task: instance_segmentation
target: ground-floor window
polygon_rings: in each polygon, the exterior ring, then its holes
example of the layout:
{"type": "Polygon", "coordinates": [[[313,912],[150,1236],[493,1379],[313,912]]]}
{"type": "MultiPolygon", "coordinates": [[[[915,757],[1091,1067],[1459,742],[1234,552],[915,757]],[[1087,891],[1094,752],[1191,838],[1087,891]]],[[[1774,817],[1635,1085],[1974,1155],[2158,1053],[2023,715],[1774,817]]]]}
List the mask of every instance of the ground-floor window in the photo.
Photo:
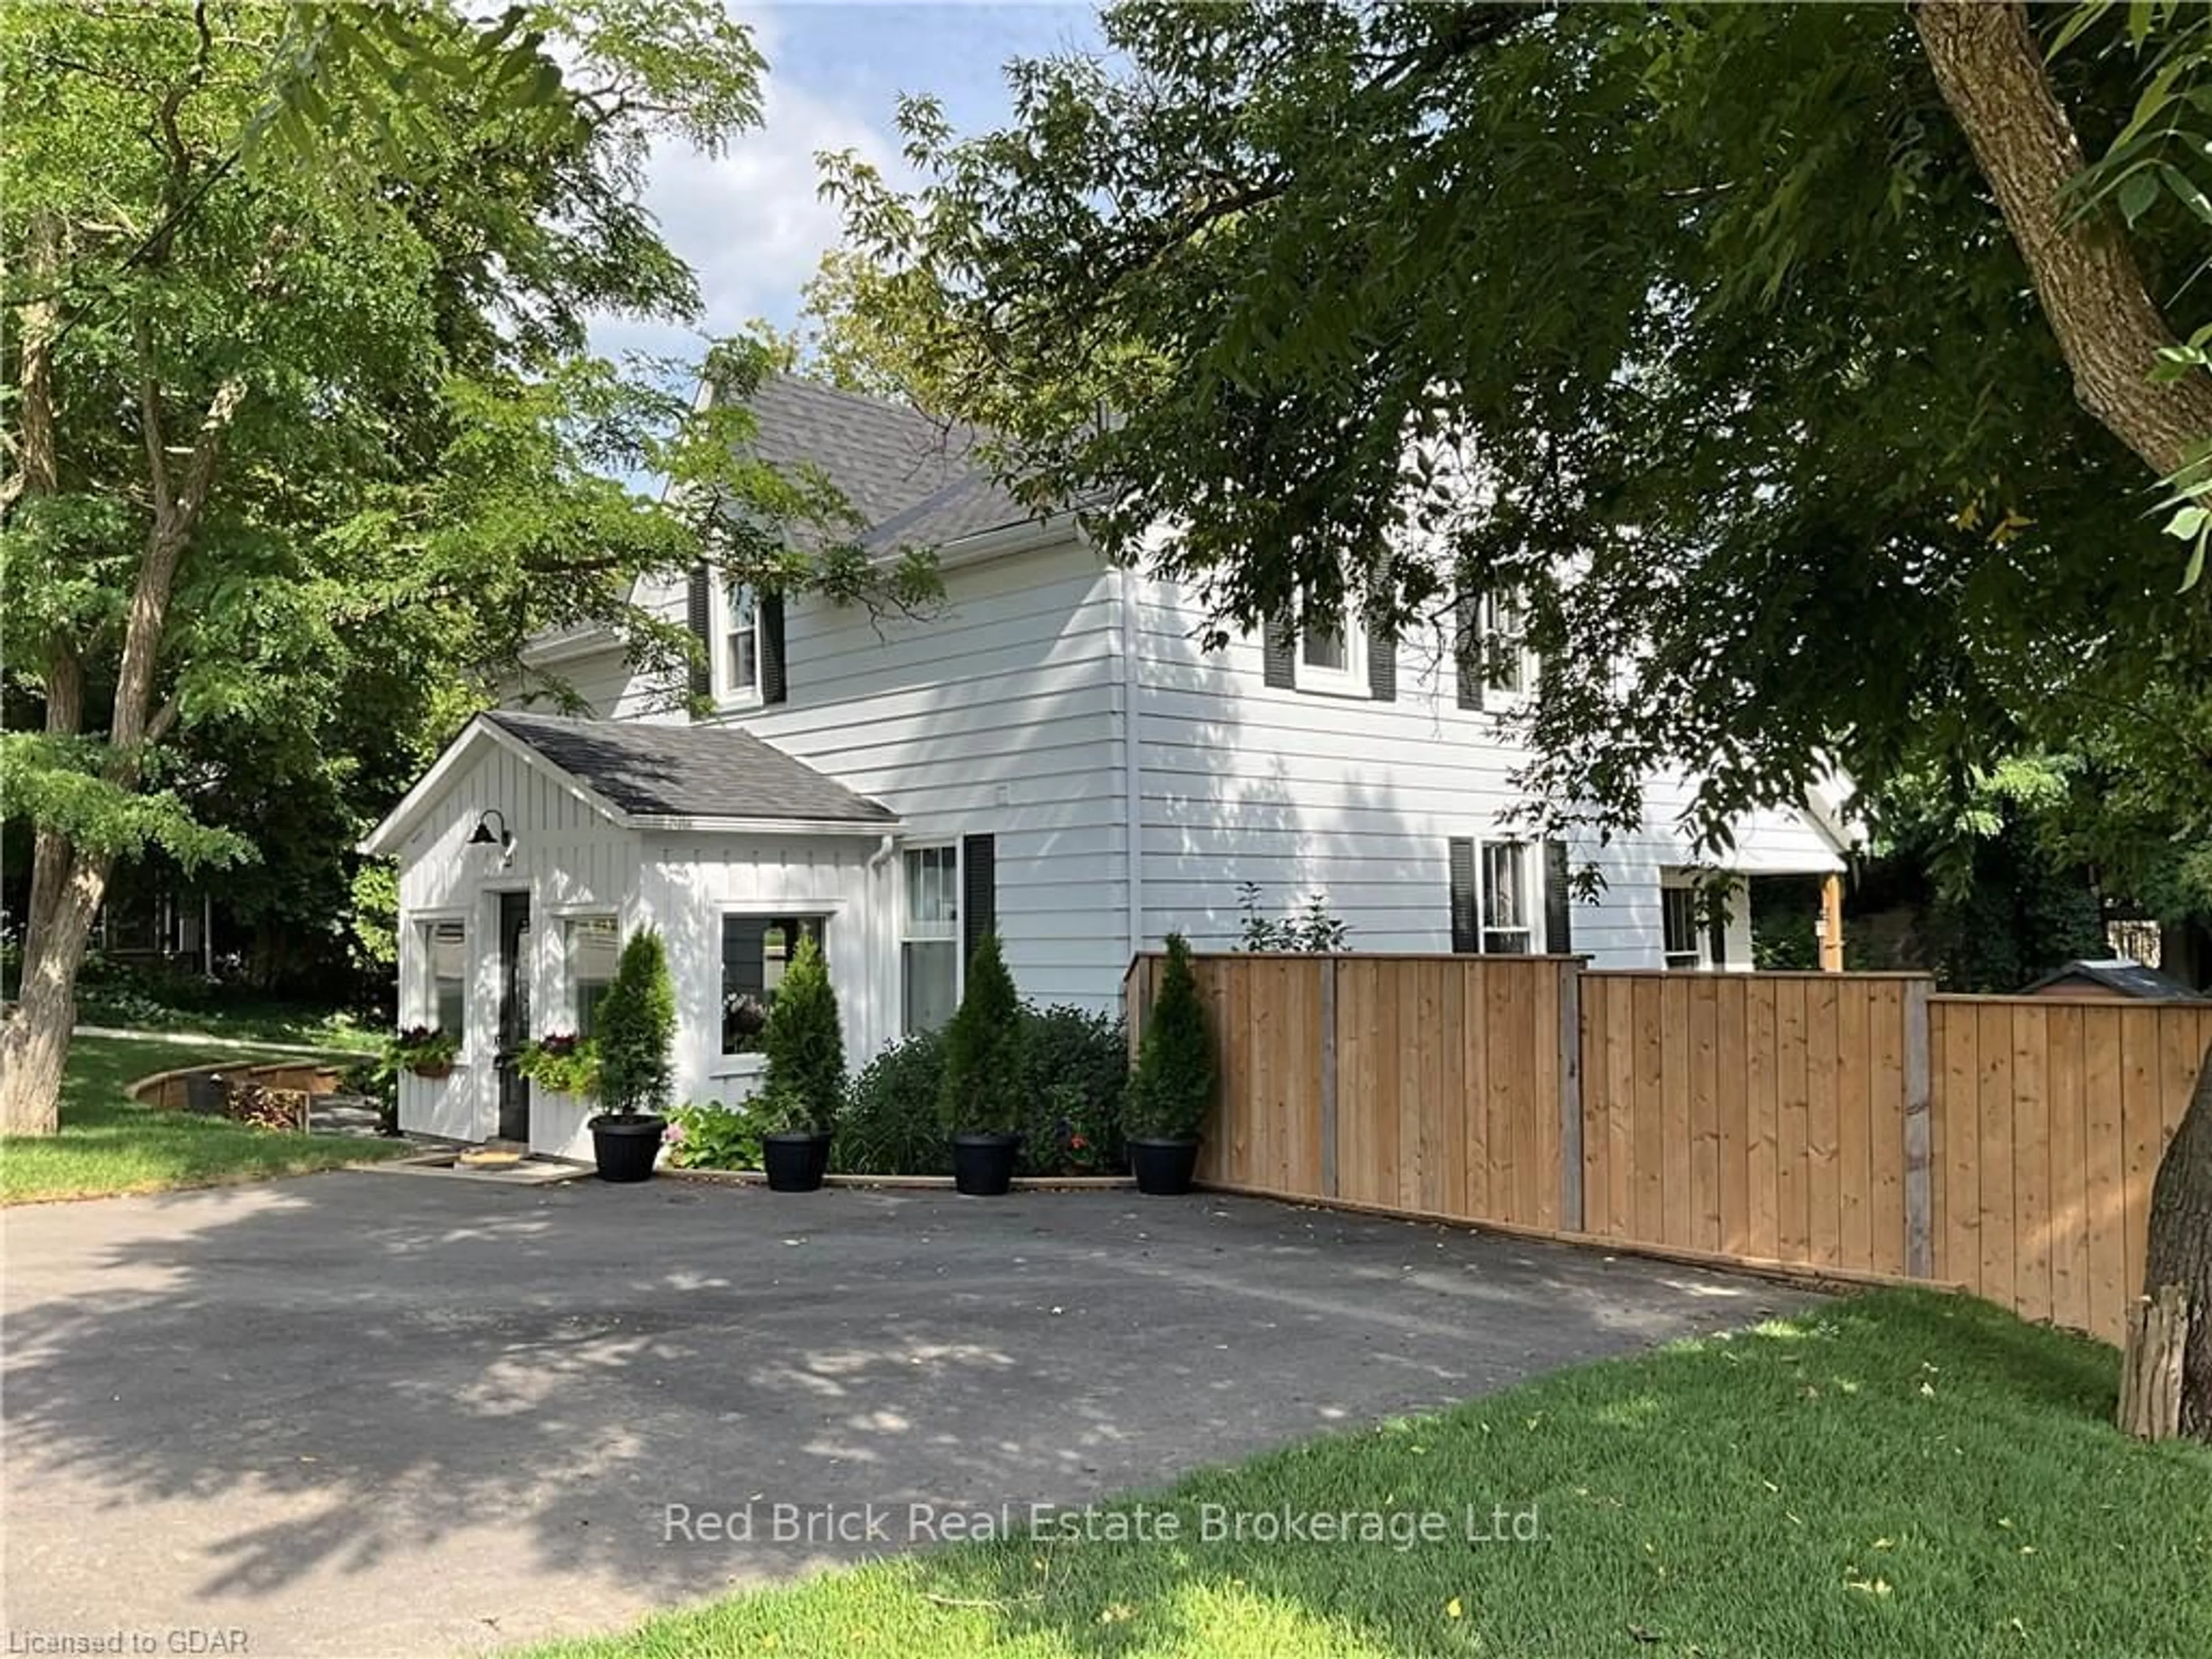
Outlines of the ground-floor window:
{"type": "Polygon", "coordinates": [[[1698,896],[1695,890],[1686,884],[1662,886],[1662,947],[1664,965],[1670,969],[1694,969],[1702,965],[1698,896]]]}
{"type": "Polygon", "coordinates": [[[457,919],[435,919],[416,922],[418,943],[424,965],[423,994],[419,1015],[421,1021],[460,1041],[465,1038],[467,972],[468,969],[466,924],[457,919]]]}
{"type": "Polygon", "coordinates": [[[598,1006],[614,978],[621,946],[618,922],[612,915],[567,918],[562,924],[562,955],[566,1006],[573,1020],[574,1034],[586,1038],[595,1035],[598,1006]]]}
{"type": "Polygon", "coordinates": [[[819,915],[775,915],[728,914],[722,918],[722,1050],[726,1055],[757,1052],[769,1012],[793,951],[801,937],[811,937],[826,951],[826,917],[819,915]]]}
{"type": "Polygon", "coordinates": [[[960,990],[959,855],[957,844],[909,848],[904,854],[905,897],[902,953],[903,1027],[908,1033],[938,1029],[948,1022],[957,1009],[960,990]]]}
{"type": "Polygon", "coordinates": [[[1531,952],[1533,939],[1530,916],[1528,846],[1519,842],[1491,842],[1482,845],[1481,950],[1484,954],[1526,954],[1531,952]]]}

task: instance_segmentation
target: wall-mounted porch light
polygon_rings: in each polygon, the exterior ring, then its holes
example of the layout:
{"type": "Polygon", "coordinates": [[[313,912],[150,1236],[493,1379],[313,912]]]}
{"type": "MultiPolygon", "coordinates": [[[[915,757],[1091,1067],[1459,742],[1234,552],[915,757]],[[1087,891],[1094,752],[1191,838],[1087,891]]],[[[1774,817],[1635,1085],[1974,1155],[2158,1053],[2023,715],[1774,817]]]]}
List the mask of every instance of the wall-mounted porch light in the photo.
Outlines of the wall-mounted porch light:
{"type": "Polygon", "coordinates": [[[496,809],[487,809],[480,814],[478,822],[465,844],[471,847],[498,846],[503,852],[512,851],[514,838],[508,829],[502,812],[496,809]],[[493,819],[498,819],[498,828],[495,832],[490,824],[493,819]]]}

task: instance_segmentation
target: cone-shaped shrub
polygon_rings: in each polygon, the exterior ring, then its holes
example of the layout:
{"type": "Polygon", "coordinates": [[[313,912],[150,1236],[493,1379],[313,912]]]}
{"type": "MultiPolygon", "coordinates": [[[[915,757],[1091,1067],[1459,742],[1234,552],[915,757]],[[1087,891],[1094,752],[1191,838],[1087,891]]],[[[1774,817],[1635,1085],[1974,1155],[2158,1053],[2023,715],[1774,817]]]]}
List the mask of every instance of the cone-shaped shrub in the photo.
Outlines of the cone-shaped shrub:
{"type": "Polygon", "coordinates": [[[1204,1012],[1185,939],[1172,933],[1166,939],[1167,957],[1158,994],[1142,1028],[1139,1056],[1126,1101],[1126,1131],[1130,1135],[1151,1139],[1176,1139],[1198,1135],[1212,1103],[1215,1070],[1204,1012]]]}
{"type": "Polygon", "coordinates": [[[846,1097],[846,1062],[837,998],[817,942],[810,935],[802,935],[786,966],[762,1036],[766,1062],[761,1094],[779,1120],[768,1127],[830,1133],[846,1097]]]}
{"type": "Polygon", "coordinates": [[[995,933],[981,940],[969,963],[963,1001],[945,1032],[945,1060],[938,1103],[940,1120],[950,1132],[1012,1132],[1018,1127],[1023,1109],[1023,1025],[1016,988],[1006,966],[995,933]]]}
{"type": "Polygon", "coordinates": [[[611,1111],[623,1115],[664,1111],[672,1091],[672,1051],[676,1026],[675,1000],[662,940],[657,929],[648,927],[634,933],[624,945],[615,976],[598,1007],[596,1038],[599,1052],[599,1098],[611,1111]]]}

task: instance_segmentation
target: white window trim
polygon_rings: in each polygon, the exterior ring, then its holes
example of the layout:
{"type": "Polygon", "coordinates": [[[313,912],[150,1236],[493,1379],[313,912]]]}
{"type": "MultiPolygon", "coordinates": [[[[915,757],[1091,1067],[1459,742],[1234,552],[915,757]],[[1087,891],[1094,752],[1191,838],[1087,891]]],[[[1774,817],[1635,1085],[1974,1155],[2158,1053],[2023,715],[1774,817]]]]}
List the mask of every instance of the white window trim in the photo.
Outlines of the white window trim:
{"type": "Polygon", "coordinates": [[[1537,919],[1543,912],[1542,872],[1531,855],[1531,842],[1494,836],[1475,841],[1475,915],[1478,955],[1536,955],[1538,935],[1537,919]],[[1491,891],[1489,859],[1492,850],[1501,848],[1516,848],[1519,867],[1522,921],[1518,928],[1493,929],[1489,924],[1491,891]],[[1522,933],[1525,942],[1519,951],[1492,951],[1487,941],[1493,932],[1522,933]]]}
{"type": "Polygon", "coordinates": [[[444,923],[458,924],[462,929],[465,968],[462,975],[462,1029],[457,1035],[459,1045],[453,1062],[457,1066],[468,1063],[471,1056],[471,1017],[475,1000],[473,982],[477,968],[475,922],[466,908],[441,908],[406,912],[404,917],[407,933],[402,937],[412,940],[416,957],[413,981],[399,1024],[433,1026],[437,1014],[434,976],[426,930],[444,923]]]}
{"type": "Polygon", "coordinates": [[[1372,695],[1367,672],[1366,630],[1347,610],[1339,622],[1344,646],[1345,665],[1340,669],[1314,665],[1304,657],[1307,630],[1303,616],[1303,593],[1301,597],[1299,625],[1292,631],[1293,683],[1297,691],[1370,701],[1372,695]]]}
{"type": "Polygon", "coordinates": [[[765,1066],[765,1055],[758,1051],[734,1054],[721,1049],[722,995],[720,943],[724,920],[728,917],[793,918],[819,917],[823,922],[823,951],[825,966],[831,969],[834,984],[834,935],[838,932],[828,925],[839,919],[848,907],[843,899],[797,898],[781,901],[755,900],[719,904],[714,911],[714,997],[710,1030],[714,1037],[708,1075],[716,1079],[755,1076],[765,1066]]]}
{"type": "Polygon", "coordinates": [[[950,943],[953,945],[955,1007],[964,999],[967,962],[963,946],[964,920],[960,912],[964,901],[965,863],[961,838],[955,836],[902,842],[898,859],[899,888],[896,903],[897,930],[895,944],[898,977],[895,1006],[902,1036],[911,1035],[904,1030],[907,1000],[905,980],[905,946],[910,943],[950,943]],[[954,915],[948,938],[912,933],[908,854],[938,850],[951,852],[954,915]]]}
{"type": "Polygon", "coordinates": [[[1662,868],[1660,882],[1661,896],[1660,940],[1662,968],[1670,972],[1711,971],[1715,966],[1711,957],[1710,927],[1697,902],[1697,883],[1684,872],[1662,868]],[[1692,939],[1695,952],[1669,951],[1666,937],[1668,892],[1687,892],[1692,896],[1692,939]],[[1672,958],[1678,956],[1689,957],[1694,954],[1694,960],[1678,963],[1672,958]]]}
{"type": "Polygon", "coordinates": [[[1514,690],[1496,685],[1490,678],[1490,667],[1493,659],[1492,641],[1505,635],[1497,614],[1500,595],[1494,591],[1485,591],[1479,599],[1475,631],[1484,708],[1493,712],[1510,711],[1522,708],[1531,700],[1537,680],[1538,664],[1536,653],[1526,645],[1526,611],[1523,606],[1522,644],[1518,652],[1520,686],[1514,690]]]}
{"type": "Polygon", "coordinates": [[[556,936],[559,1001],[563,1024],[546,1028],[574,1033],[580,1025],[580,1011],[576,994],[575,964],[570,952],[568,928],[571,923],[605,921],[615,924],[617,954],[624,943],[620,913],[612,907],[565,908],[550,914],[547,919],[556,936]]]}
{"type": "MultiPolygon", "coordinates": [[[[717,709],[746,708],[761,705],[764,700],[759,678],[763,666],[758,597],[754,593],[753,627],[754,646],[754,679],[749,686],[735,684],[730,661],[730,644],[734,617],[730,584],[718,580],[710,582],[711,691],[717,709]]],[[[749,583],[736,585],[751,592],[749,583]]]]}

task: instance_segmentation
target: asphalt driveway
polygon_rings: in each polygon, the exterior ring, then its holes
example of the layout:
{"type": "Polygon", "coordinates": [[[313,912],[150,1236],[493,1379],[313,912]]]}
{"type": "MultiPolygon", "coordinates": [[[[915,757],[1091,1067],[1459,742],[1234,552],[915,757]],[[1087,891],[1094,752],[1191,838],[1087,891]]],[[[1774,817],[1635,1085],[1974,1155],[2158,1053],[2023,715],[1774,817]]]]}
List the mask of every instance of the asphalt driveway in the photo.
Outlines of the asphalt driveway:
{"type": "Polygon", "coordinates": [[[387,1175],[337,1174],[246,1188],[0,1212],[5,1270],[0,1486],[8,1652],[34,1633],[144,1636],[140,1652],[222,1651],[200,1632],[244,1632],[252,1656],[445,1654],[619,1625],[647,1609],[911,1540],[918,1504],[956,1516],[1087,1500],[1287,1439],[1476,1394],[1562,1364],[1753,1318],[1803,1299],[1772,1285],[1625,1258],[1240,1200],[1141,1200],[1123,1194],[1036,1194],[977,1202],[944,1194],[836,1192],[800,1198],[681,1182],[529,1189],[387,1175]],[[867,1504],[889,1520],[875,1540],[830,1537],[867,1504]],[[815,1540],[775,1538],[777,1504],[815,1540]]]}

